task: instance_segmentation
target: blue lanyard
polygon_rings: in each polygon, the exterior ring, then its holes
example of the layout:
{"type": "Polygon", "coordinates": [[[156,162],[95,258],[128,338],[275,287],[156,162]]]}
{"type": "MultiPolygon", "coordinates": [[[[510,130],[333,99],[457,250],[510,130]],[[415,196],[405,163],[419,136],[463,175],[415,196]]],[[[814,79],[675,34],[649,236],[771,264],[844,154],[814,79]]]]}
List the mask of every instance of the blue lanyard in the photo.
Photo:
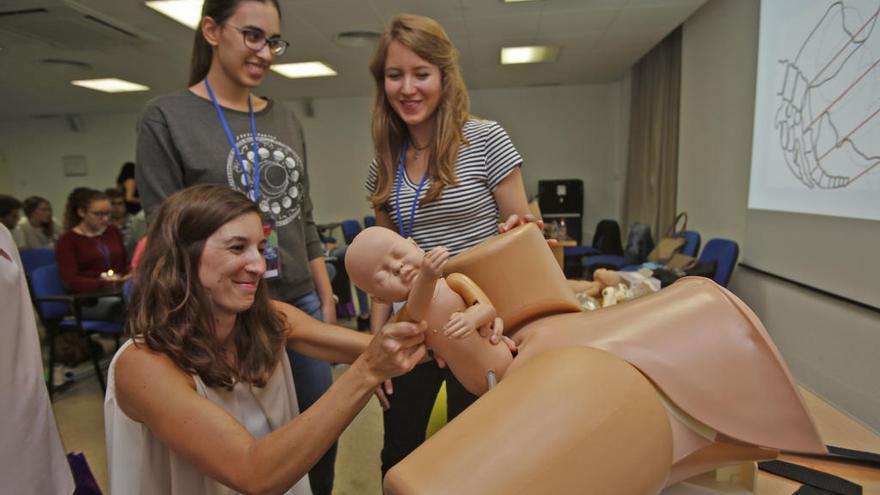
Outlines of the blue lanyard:
{"type": "MultiPolygon", "coordinates": [[[[257,202],[259,198],[260,190],[259,183],[260,179],[259,174],[259,152],[257,144],[257,135],[255,127],[255,117],[249,93],[248,100],[253,140],[253,157],[254,164],[253,177],[251,184],[244,183],[246,190],[250,184],[252,188],[249,195],[252,201],[257,202]]],[[[242,169],[243,176],[247,182],[246,168],[242,156],[241,156],[221,108],[212,90],[207,78],[205,78],[204,82],[208,93],[216,110],[229,142],[242,169]]]]}
{"type": "Polygon", "coordinates": [[[398,170],[396,176],[396,185],[395,204],[400,233],[404,238],[411,237],[413,230],[414,218],[419,199],[420,194],[425,184],[428,177],[428,170],[426,169],[425,173],[420,182],[414,197],[411,209],[409,223],[409,229],[405,230],[401,213],[400,202],[400,190],[405,172],[405,162],[408,143],[404,142],[402,148],[400,157],[398,170]]]}
{"type": "Polygon", "coordinates": [[[97,248],[102,255],[104,259],[105,263],[105,269],[111,269],[111,261],[109,252],[109,248],[106,241],[103,237],[103,233],[102,233],[100,242],[94,237],[89,238],[95,243],[97,248]]]}

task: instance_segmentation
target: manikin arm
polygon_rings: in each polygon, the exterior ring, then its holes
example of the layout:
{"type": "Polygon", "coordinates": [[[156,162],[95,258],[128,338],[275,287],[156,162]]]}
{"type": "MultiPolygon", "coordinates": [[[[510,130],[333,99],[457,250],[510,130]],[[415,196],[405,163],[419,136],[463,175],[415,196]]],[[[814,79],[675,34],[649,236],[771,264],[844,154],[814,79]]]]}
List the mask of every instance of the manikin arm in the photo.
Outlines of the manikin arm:
{"type": "MultiPolygon", "coordinates": [[[[503,328],[503,324],[499,318],[496,322],[497,313],[486,295],[474,282],[464,275],[458,273],[447,276],[446,281],[451,289],[462,297],[468,308],[462,312],[456,312],[451,315],[449,320],[444,327],[444,333],[451,338],[463,338],[476,329],[492,328],[491,340],[493,344],[497,342],[503,328]]],[[[485,332],[481,331],[481,336],[486,337],[485,332]]]]}
{"type": "Polygon", "coordinates": [[[441,277],[443,268],[449,256],[448,252],[445,248],[439,247],[433,249],[426,253],[419,272],[416,276],[411,291],[407,300],[407,306],[410,317],[415,321],[419,321],[424,319],[434,295],[437,280],[441,277]]]}
{"type": "Polygon", "coordinates": [[[491,305],[481,304],[477,304],[467,308],[465,311],[452,313],[448,322],[444,327],[444,334],[450,338],[463,338],[476,330],[485,326],[490,326],[495,321],[496,313],[494,309],[491,305]]]}

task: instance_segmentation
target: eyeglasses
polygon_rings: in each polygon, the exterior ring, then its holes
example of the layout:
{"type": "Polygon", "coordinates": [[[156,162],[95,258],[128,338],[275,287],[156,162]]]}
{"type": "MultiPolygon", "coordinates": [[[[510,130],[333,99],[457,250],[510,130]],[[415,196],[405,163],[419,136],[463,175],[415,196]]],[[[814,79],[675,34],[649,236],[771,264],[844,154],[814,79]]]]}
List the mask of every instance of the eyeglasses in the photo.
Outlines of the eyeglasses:
{"type": "Polygon", "coordinates": [[[282,55],[290,45],[290,43],[278,37],[267,38],[264,32],[258,29],[248,28],[243,28],[227,23],[225,24],[232,27],[242,33],[245,46],[254,52],[258,52],[268,45],[271,53],[276,56],[282,55]]]}
{"type": "Polygon", "coordinates": [[[99,217],[103,218],[111,216],[112,212],[108,211],[91,211],[87,213],[99,217]]]}

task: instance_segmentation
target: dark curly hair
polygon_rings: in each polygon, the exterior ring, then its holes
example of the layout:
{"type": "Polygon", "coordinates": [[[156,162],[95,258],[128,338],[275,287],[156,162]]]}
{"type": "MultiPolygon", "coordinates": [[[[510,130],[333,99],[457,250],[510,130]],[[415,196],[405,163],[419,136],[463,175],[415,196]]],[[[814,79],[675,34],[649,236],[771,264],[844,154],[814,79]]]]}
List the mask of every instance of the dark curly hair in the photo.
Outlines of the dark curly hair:
{"type": "Polygon", "coordinates": [[[69,194],[65,207],[63,228],[65,232],[71,230],[83,221],[83,216],[78,212],[81,210],[87,210],[93,201],[107,200],[107,196],[103,192],[85,187],[77,187],[69,194]]]}
{"type": "Polygon", "coordinates": [[[258,206],[241,193],[225,186],[199,185],[177,192],[166,199],[159,208],[147,234],[147,245],[137,269],[126,332],[133,337],[138,345],[144,344],[152,350],[166,354],[183,370],[198,375],[207,386],[231,389],[238,380],[264,387],[284,349],[286,327],[282,317],[271,306],[265,283],[258,283],[253,306],[237,315],[233,338],[238,358],[236,367],[229,363],[221,344],[215,336],[212,299],[199,280],[199,266],[206,239],[226,223],[246,214],[260,214],[258,206]]]}

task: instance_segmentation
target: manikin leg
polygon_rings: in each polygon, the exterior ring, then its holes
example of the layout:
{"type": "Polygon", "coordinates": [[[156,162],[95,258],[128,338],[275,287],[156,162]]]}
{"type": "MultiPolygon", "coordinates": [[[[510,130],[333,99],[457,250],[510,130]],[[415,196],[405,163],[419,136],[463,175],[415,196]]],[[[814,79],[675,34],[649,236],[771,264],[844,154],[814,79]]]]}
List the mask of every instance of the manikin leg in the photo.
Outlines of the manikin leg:
{"type": "Polygon", "coordinates": [[[554,349],[536,357],[513,373],[391,470],[385,478],[385,493],[389,495],[504,495],[546,493],[604,493],[641,495],[659,492],[665,484],[672,460],[672,434],[664,405],[650,382],[631,365],[607,352],[584,347],[554,349]]]}

